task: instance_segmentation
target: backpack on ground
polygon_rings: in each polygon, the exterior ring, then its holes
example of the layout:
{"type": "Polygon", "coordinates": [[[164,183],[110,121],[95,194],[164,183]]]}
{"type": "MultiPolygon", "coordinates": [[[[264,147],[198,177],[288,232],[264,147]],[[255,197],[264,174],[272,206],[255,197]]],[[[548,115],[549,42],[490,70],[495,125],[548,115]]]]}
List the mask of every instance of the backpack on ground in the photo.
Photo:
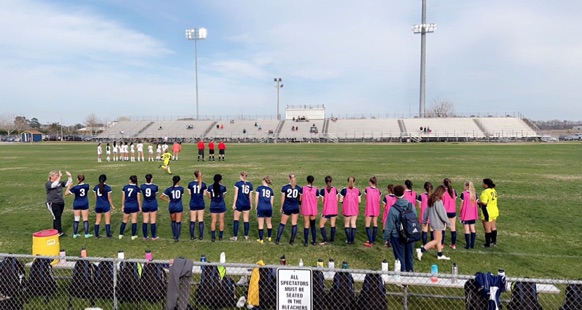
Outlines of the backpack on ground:
{"type": "Polygon", "coordinates": [[[221,308],[234,308],[237,302],[236,295],[236,285],[234,280],[230,277],[224,276],[220,281],[220,290],[218,302],[218,306],[221,308]]]}
{"type": "Polygon", "coordinates": [[[488,309],[488,298],[481,293],[478,285],[477,284],[475,279],[470,279],[465,282],[464,288],[465,296],[465,310],[475,310],[488,309]]]}
{"type": "Polygon", "coordinates": [[[140,270],[141,266],[139,263],[133,262],[122,262],[120,266],[120,270],[118,276],[116,288],[116,294],[117,298],[120,303],[124,303],[128,302],[130,303],[139,301],[140,297],[139,291],[140,270]]]}
{"type": "Polygon", "coordinates": [[[114,285],[114,279],[113,275],[114,271],[114,263],[111,261],[101,261],[98,265],[95,272],[94,283],[95,286],[94,291],[94,297],[102,299],[113,299],[114,285]]]}
{"type": "Polygon", "coordinates": [[[542,310],[542,307],[538,300],[538,295],[535,282],[517,281],[512,284],[512,288],[510,301],[508,304],[508,310],[542,310]]]}
{"type": "Polygon", "coordinates": [[[276,270],[272,268],[260,268],[259,271],[260,278],[259,281],[259,307],[261,310],[266,309],[275,309],[277,302],[276,290],[277,292],[277,281],[276,270]]]}
{"type": "Polygon", "coordinates": [[[152,263],[146,263],[143,267],[142,274],[139,283],[139,290],[142,294],[141,299],[148,302],[153,303],[158,302],[162,300],[166,297],[167,285],[167,279],[166,274],[162,268],[160,264],[152,263]]]}
{"type": "Polygon", "coordinates": [[[220,289],[220,277],[219,272],[217,267],[213,265],[209,265],[207,266],[202,266],[201,280],[198,286],[196,296],[196,303],[200,306],[205,306],[211,309],[218,309],[218,305],[217,300],[222,296],[217,296],[220,289]]]}
{"type": "Polygon", "coordinates": [[[89,261],[85,260],[80,260],[75,263],[73,271],[73,276],[68,289],[69,296],[69,300],[73,297],[77,298],[86,299],[93,299],[94,292],[95,286],[95,272],[96,266],[89,261]]]}
{"type": "Polygon", "coordinates": [[[363,283],[361,292],[357,300],[357,305],[359,310],[386,310],[388,307],[386,296],[386,289],[384,286],[384,282],[380,274],[366,274],[365,278],[363,283]]]}
{"type": "Polygon", "coordinates": [[[51,296],[55,295],[57,288],[57,284],[53,272],[51,263],[53,259],[43,258],[36,258],[33,262],[30,271],[27,287],[27,295],[33,297],[45,297],[45,302],[48,303],[51,296]]]}
{"type": "Polygon", "coordinates": [[[324,310],[326,306],[325,282],[324,273],[320,270],[312,270],[313,294],[313,310],[324,310]]]}
{"type": "Polygon", "coordinates": [[[410,243],[418,241],[421,239],[421,227],[419,223],[416,215],[413,211],[414,207],[410,207],[405,210],[400,207],[396,205],[392,206],[399,211],[399,218],[397,223],[397,227],[400,238],[404,243],[410,243]]]}
{"type": "Polygon", "coordinates": [[[1,263],[0,261],[0,293],[3,298],[0,302],[0,309],[15,310],[23,309],[24,299],[23,294],[25,283],[25,269],[23,263],[13,257],[5,257],[1,263]]]}
{"type": "Polygon", "coordinates": [[[336,272],[333,278],[333,284],[328,296],[328,309],[344,310],[348,310],[355,309],[356,303],[356,299],[354,289],[354,282],[353,278],[351,274],[347,272],[336,272]]]}
{"type": "Polygon", "coordinates": [[[575,310],[582,309],[582,284],[569,284],[566,288],[564,302],[560,309],[561,310],[575,310]]]}

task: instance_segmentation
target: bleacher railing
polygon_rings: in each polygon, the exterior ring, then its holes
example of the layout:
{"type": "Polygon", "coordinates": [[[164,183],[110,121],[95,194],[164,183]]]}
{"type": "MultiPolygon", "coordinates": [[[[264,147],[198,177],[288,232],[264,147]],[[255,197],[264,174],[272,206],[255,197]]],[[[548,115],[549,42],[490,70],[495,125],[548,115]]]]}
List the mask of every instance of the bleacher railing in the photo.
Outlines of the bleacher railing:
{"type": "MultiPolygon", "coordinates": [[[[178,309],[215,309],[351,309],[467,309],[467,303],[487,302],[488,296],[476,294],[478,287],[472,288],[474,275],[462,275],[454,276],[448,273],[433,274],[421,273],[326,268],[319,266],[308,267],[273,265],[241,264],[202,262],[183,259],[179,261],[66,257],[64,261],[58,257],[45,257],[26,255],[0,254],[0,309],[166,309],[169,303],[178,309]],[[47,262],[55,261],[53,265],[41,264],[43,260],[47,262]],[[16,267],[19,261],[24,267],[23,271],[16,267]]],[[[582,287],[582,281],[507,277],[505,286],[506,291],[499,294],[499,301],[506,310],[509,305],[519,307],[515,298],[538,305],[544,309],[581,309],[580,294],[572,294],[574,286],[582,287]],[[535,283],[535,292],[519,292],[518,282],[535,283]]],[[[483,305],[474,309],[488,309],[483,305]]]]}

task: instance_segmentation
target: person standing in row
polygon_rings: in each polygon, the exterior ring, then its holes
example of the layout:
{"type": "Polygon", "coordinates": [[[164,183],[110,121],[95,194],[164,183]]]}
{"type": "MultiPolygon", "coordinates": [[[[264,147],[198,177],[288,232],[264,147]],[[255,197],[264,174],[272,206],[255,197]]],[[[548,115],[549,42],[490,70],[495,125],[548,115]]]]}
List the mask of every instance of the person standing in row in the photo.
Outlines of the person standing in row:
{"type": "Polygon", "coordinates": [[[324,245],[330,242],[334,242],[336,231],[336,221],[338,213],[338,192],[336,188],[332,185],[332,176],[326,176],[325,179],[326,186],[320,190],[320,194],[319,195],[322,199],[323,206],[322,210],[322,214],[319,225],[321,234],[323,239],[320,245],[324,245]],[[330,239],[327,238],[327,232],[325,226],[328,220],[330,221],[330,239]]]}
{"type": "Polygon", "coordinates": [[[126,226],[128,220],[131,216],[131,240],[134,240],[138,238],[137,233],[137,217],[142,208],[141,190],[137,184],[137,176],[132,174],[129,178],[129,184],[125,185],[122,190],[122,199],[121,210],[123,214],[122,222],[120,228],[119,239],[122,239],[126,226]]]}
{"type": "Polygon", "coordinates": [[[150,224],[152,240],[157,240],[157,224],[156,224],[158,209],[157,195],[158,191],[158,186],[153,183],[153,178],[152,174],[145,174],[145,183],[140,186],[143,198],[142,207],[142,211],[143,221],[142,225],[143,241],[147,240],[148,236],[148,223],[150,224]]]}
{"type": "Polygon", "coordinates": [[[191,198],[190,199],[189,210],[190,208],[190,234],[191,240],[195,240],[196,238],[195,234],[196,222],[198,222],[198,228],[199,232],[198,237],[201,241],[203,239],[204,231],[204,217],[205,205],[204,198],[207,193],[207,186],[202,180],[202,172],[199,170],[194,171],[195,180],[190,182],[188,185],[188,192],[191,198]]]}
{"type": "Polygon", "coordinates": [[[182,222],[183,208],[182,197],[184,192],[184,188],[180,184],[180,176],[175,175],[172,179],[173,185],[169,187],[161,194],[160,199],[164,201],[169,202],[169,211],[171,219],[171,226],[174,239],[175,242],[179,242],[179,238],[181,233],[181,226],[182,222]]]}
{"type": "Polygon", "coordinates": [[[357,218],[359,214],[359,204],[361,201],[361,194],[359,190],[355,185],[355,177],[351,176],[347,178],[348,186],[342,189],[340,193],[340,198],[339,202],[342,203],[342,211],[344,218],[344,228],[347,240],[346,243],[350,244],[354,244],[355,240],[356,232],[356,228],[357,218]]]}
{"type": "Polygon", "coordinates": [[[155,161],[154,158],[154,154],[153,145],[150,143],[148,146],[148,161],[155,161]]]}
{"type": "Polygon", "coordinates": [[[211,161],[215,161],[215,145],[214,140],[212,140],[208,143],[209,153],[208,160],[211,161]]]}
{"type": "Polygon", "coordinates": [[[475,225],[478,215],[478,207],[475,188],[473,182],[467,180],[464,184],[465,189],[460,196],[461,202],[460,219],[463,224],[464,228],[465,236],[465,243],[466,241],[465,249],[469,249],[474,248],[476,237],[476,232],[475,225]]]}
{"type": "MultiPolygon", "coordinates": [[[[429,182],[425,182],[424,185],[425,192],[419,195],[418,196],[418,203],[420,212],[419,221],[421,225],[422,229],[421,238],[423,246],[428,242],[428,233],[429,227],[428,222],[424,222],[424,214],[428,207],[428,200],[433,190],[433,185],[429,182]]],[[[434,235],[431,239],[434,239],[434,235]]]]}
{"type": "MultiPolygon", "coordinates": [[[[388,194],[383,198],[383,205],[384,209],[383,214],[383,221],[382,219],[383,227],[383,231],[385,230],[386,226],[387,217],[389,213],[391,207],[396,203],[397,199],[395,195],[394,194],[394,185],[392,184],[388,184],[387,186],[387,190],[388,194]]],[[[385,246],[387,247],[391,247],[391,243],[390,239],[386,239],[388,240],[385,240],[385,246]]]]}
{"type": "Polygon", "coordinates": [[[68,187],[72,182],[72,178],[70,172],[66,171],[66,175],[69,177],[66,183],[61,181],[62,175],[61,171],[54,170],[49,172],[48,179],[45,184],[46,196],[46,205],[48,209],[51,213],[53,218],[53,228],[58,231],[59,236],[66,236],[62,228],[62,214],[64,210],[65,204],[63,196],[63,189],[68,187]]]}
{"type": "Polygon", "coordinates": [[[416,208],[408,200],[404,198],[405,192],[405,188],[401,185],[394,186],[394,193],[397,199],[394,205],[390,209],[386,222],[386,227],[384,230],[383,237],[384,241],[392,240],[390,241],[395,258],[401,262],[401,271],[412,272],[414,271],[414,262],[413,251],[415,242],[407,243],[400,238],[398,226],[399,225],[401,212],[409,210],[416,214],[416,208]]]}
{"type": "Polygon", "coordinates": [[[112,238],[110,221],[111,217],[111,210],[115,210],[111,194],[112,191],[110,186],[106,184],[107,178],[105,174],[101,174],[98,179],[99,183],[95,186],[93,190],[95,194],[96,204],[95,206],[96,220],[94,227],[95,233],[95,238],[100,238],[99,233],[101,220],[104,215],[105,218],[105,226],[106,234],[107,238],[112,238]]]}
{"type": "Polygon", "coordinates": [[[218,143],[219,155],[219,162],[222,158],[222,161],[225,161],[225,154],[226,146],[224,142],[225,141],[220,141],[219,145],[218,143]]]}
{"type": "Polygon", "coordinates": [[[119,146],[118,146],[116,141],[114,141],[113,144],[112,149],[113,157],[113,161],[118,161],[119,159],[119,146]]]}
{"type": "Polygon", "coordinates": [[[440,239],[443,238],[445,229],[447,225],[450,225],[450,220],[444,207],[443,198],[446,192],[446,188],[440,184],[429,198],[427,212],[424,213],[423,218],[423,222],[430,221],[428,222],[434,233],[434,240],[427,243],[422,247],[416,250],[417,257],[420,262],[424,253],[424,252],[436,246],[439,260],[449,260],[451,259],[443,254],[443,246],[440,239]]]}
{"type": "Polygon", "coordinates": [[[302,188],[303,192],[301,198],[301,213],[304,219],[304,246],[308,246],[309,234],[310,229],[311,231],[312,240],[311,244],[315,246],[316,244],[316,237],[317,233],[315,224],[317,216],[318,210],[318,191],[317,187],[313,186],[314,178],[312,175],[309,175],[306,180],[308,184],[302,188]]]}
{"type": "Polygon", "coordinates": [[[198,153],[198,161],[200,161],[200,160],[204,161],[204,153],[205,145],[203,140],[201,139],[200,139],[197,145],[198,153]]]}
{"type": "Polygon", "coordinates": [[[297,185],[296,176],[293,174],[289,174],[288,178],[289,180],[289,184],[283,186],[281,190],[282,195],[281,198],[281,207],[280,211],[282,212],[280,225],[279,225],[276,239],[275,244],[279,244],[282,235],[287,222],[288,218],[291,217],[292,226],[291,233],[291,237],[289,243],[293,246],[297,232],[297,224],[299,211],[299,203],[301,198],[302,192],[301,186],[297,185]]]}
{"type": "Polygon", "coordinates": [[[247,181],[247,174],[244,170],[240,174],[240,180],[234,184],[234,190],[233,207],[234,212],[233,231],[233,237],[230,238],[231,241],[237,241],[238,239],[239,222],[241,213],[243,214],[244,228],[244,236],[245,240],[249,240],[249,232],[250,228],[249,217],[250,211],[252,208],[252,202],[251,195],[253,191],[253,184],[247,181]]]}
{"type": "Polygon", "coordinates": [[[68,185],[66,190],[65,195],[69,195],[74,194],[75,196],[73,204],[74,223],[73,224],[73,238],[77,238],[81,236],[78,233],[79,223],[82,215],[83,222],[83,226],[85,234],[85,238],[89,238],[93,236],[92,234],[89,234],[89,222],[88,224],[89,206],[88,195],[90,188],[89,184],[84,183],[86,177],[82,174],[78,174],[77,177],[78,184],[74,186],[72,182],[68,185]]]}
{"type": "Polygon", "coordinates": [[[173,160],[179,160],[179,155],[182,149],[181,143],[177,141],[175,141],[172,146],[173,158],[173,160]]]}
{"type": "Polygon", "coordinates": [[[106,159],[108,163],[111,159],[111,148],[110,143],[107,143],[106,146],[106,159]]]}
{"type": "MultiPolygon", "coordinates": [[[[451,243],[451,247],[454,251],[456,248],[456,241],[457,237],[456,228],[456,219],[457,209],[456,205],[457,193],[452,187],[452,181],[448,178],[443,179],[443,186],[445,187],[446,191],[442,198],[448,218],[450,219],[451,243]]],[[[443,230],[443,237],[441,242],[444,246],[445,240],[445,233],[443,230]]]]}
{"type": "Polygon", "coordinates": [[[405,195],[405,199],[409,201],[413,206],[416,206],[417,202],[417,194],[413,189],[413,185],[412,181],[407,179],[406,181],[405,179],[405,188],[406,186],[405,195]]]}
{"type": "Polygon", "coordinates": [[[256,191],[255,205],[257,213],[258,229],[259,238],[257,241],[262,244],[264,241],[264,225],[266,222],[267,230],[267,240],[271,242],[272,232],[272,213],[274,198],[274,190],[270,187],[272,183],[271,179],[266,175],[262,180],[262,185],[257,188],[256,191]]]}
{"type": "Polygon", "coordinates": [[[485,242],[484,247],[496,246],[497,236],[496,221],[499,215],[499,212],[497,200],[497,193],[495,189],[495,185],[491,179],[487,178],[483,180],[483,185],[484,190],[480,195],[478,204],[481,206],[482,215],[481,216],[485,232],[485,242]]]}
{"type": "Polygon", "coordinates": [[[144,150],[144,146],[142,142],[140,141],[138,141],[137,146],[137,161],[145,161],[144,150]]]}
{"type": "Polygon", "coordinates": [[[97,148],[97,157],[98,155],[97,161],[100,162],[102,161],[102,148],[101,143],[98,143],[97,148]]]}
{"type": "Polygon", "coordinates": [[[162,147],[160,143],[156,144],[156,160],[161,160],[162,151],[162,147]]]}
{"type": "Polygon", "coordinates": [[[378,227],[378,219],[380,212],[380,207],[381,193],[377,186],[377,178],[373,175],[369,180],[369,186],[365,190],[366,203],[365,210],[365,227],[368,240],[363,245],[367,247],[372,247],[376,239],[378,227]],[[371,229],[370,225],[373,225],[372,229],[371,229]]]}
{"type": "Polygon", "coordinates": [[[227,191],[226,187],[221,184],[222,178],[221,174],[215,174],[213,178],[214,183],[212,185],[208,190],[208,195],[211,200],[210,206],[211,218],[211,241],[215,243],[216,237],[216,227],[217,221],[219,224],[219,241],[222,241],[223,237],[225,223],[224,216],[226,211],[226,207],[224,199],[226,195],[227,191]]]}
{"type": "Polygon", "coordinates": [[[131,155],[130,160],[131,162],[135,162],[136,161],[135,157],[135,153],[136,151],[135,146],[133,142],[131,142],[129,146],[130,151],[131,155]]]}

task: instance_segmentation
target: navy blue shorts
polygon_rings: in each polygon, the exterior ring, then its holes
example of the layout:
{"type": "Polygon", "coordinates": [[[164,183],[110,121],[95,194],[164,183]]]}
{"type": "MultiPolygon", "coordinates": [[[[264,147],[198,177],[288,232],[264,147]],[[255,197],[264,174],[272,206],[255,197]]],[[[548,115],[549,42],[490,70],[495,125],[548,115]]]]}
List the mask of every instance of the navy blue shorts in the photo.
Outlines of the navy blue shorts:
{"type": "Polygon", "coordinates": [[[106,207],[95,207],[95,213],[100,214],[101,214],[105,213],[110,212],[110,207],[108,206],[106,207]]]}
{"type": "Polygon", "coordinates": [[[337,214],[331,214],[329,215],[322,215],[323,218],[330,219],[334,217],[337,217],[337,214]]]}
{"type": "Polygon", "coordinates": [[[249,211],[251,210],[251,207],[249,206],[235,206],[235,210],[240,212],[249,211]]]}
{"type": "Polygon", "coordinates": [[[73,210],[87,210],[89,209],[89,205],[87,204],[85,205],[73,205],[73,210]]]}
{"type": "Polygon", "coordinates": [[[267,210],[258,209],[257,212],[257,217],[259,218],[263,218],[268,217],[268,218],[272,217],[272,209],[265,209],[267,210]]]}
{"type": "Polygon", "coordinates": [[[283,214],[288,216],[294,214],[299,214],[299,208],[295,208],[293,209],[283,209],[283,214]]]}
{"type": "Polygon", "coordinates": [[[209,149],[209,153],[210,155],[214,155],[215,154],[215,150],[213,149],[209,149]]]}
{"type": "Polygon", "coordinates": [[[189,209],[191,210],[189,211],[197,211],[204,210],[205,208],[205,206],[203,205],[199,206],[201,205],[194,206],[190,205],[189,209]]]}
{"type": "Polygon", "coordinates": [[[450,212],[452,213],[447,212],[447,217],[450,218],[455,218],[457,216],[456,212],[450,212]]]}
{"type": "Polygon", "coordinates": [[[220,203],[217,203],[211,202],[210,207],[210,212],[215,214],[224,213],[226,212],[226,206],[224,202],[220,203]]]}
{"type": "Polygon", "coordinates": [[[156,212],[158,211],[158,206],[147,206],[143,205],[142,207],[142,211],[143,213],[156,212]]]}
{"type": "Polygon", "coordinates": [[[224,155],[225,154],[225,150],[219,150],[219,155],[224,155]]]}
{"type": "Polygon", "coordinates": [[[139,207],[129,206],[131,207],[125,206],[124,209],[123,213],[126,214],[138,213],[139,211],[139,207]]]}
{"type": "Polygon", "coordinates": [[[183,212],[183,208],[169,208],[169,212],[170,214],[181,213],[183,212]]]}
{"type": "Polygon", "coordinates": [[[476,220],[470,220],[466,221],[462,221],[461,220],[462,224],[467,225],[475,224],[476,222],[476,220]]]}

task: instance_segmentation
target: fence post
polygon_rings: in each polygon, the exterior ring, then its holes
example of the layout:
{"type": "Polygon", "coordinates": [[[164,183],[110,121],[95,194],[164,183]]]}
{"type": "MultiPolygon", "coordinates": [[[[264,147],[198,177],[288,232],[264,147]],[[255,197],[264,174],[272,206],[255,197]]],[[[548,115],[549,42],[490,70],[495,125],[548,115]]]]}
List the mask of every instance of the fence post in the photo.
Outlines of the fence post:
{"type": "Polygon", "coordinates": [[[117,280],[117,276],[118,258],[115,258],[114,260],[113,273],[113,308],[114,310],[118,310],[118,303],[116,293],[117,280]]]}

